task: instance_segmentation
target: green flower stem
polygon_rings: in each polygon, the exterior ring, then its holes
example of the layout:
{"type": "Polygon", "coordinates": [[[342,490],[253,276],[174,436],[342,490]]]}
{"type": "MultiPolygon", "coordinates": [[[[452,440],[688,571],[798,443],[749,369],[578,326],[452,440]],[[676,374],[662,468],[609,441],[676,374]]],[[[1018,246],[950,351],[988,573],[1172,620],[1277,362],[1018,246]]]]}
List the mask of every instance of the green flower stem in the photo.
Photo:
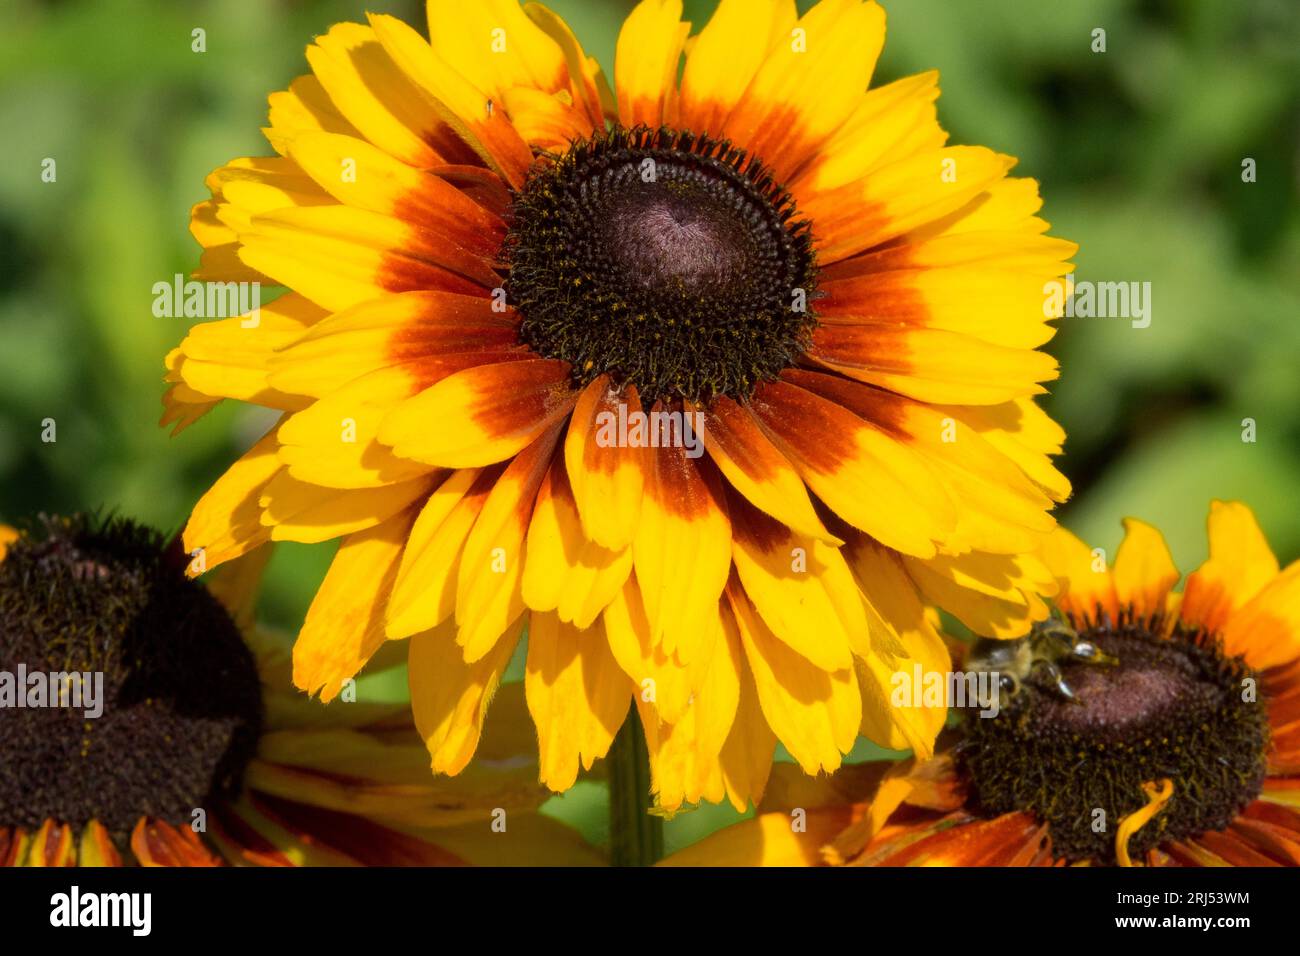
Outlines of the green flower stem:
{"type": "Polygon", "coordinates": [[[651,866],[663,856],[663,818],[650,814],[650,774],[647,748],[637,709],[633,706],[612,744],[608,758],[610,841],[611,863],[616,866],[651,866]]]}

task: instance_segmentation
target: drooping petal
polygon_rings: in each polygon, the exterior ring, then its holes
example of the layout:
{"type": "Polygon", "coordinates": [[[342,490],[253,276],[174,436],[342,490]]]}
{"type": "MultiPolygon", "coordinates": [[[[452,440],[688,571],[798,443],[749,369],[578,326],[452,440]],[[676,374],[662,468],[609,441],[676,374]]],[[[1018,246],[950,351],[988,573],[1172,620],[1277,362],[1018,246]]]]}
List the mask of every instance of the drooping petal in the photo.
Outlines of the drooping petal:
{"type": "Polygon", "coordinates": [[[538,612],[531,614],[525,680],[528,707],[539,732],[541,781],[557,793],[568,789],[575,781],[580,767],[589,770],[595,761],[606,754],[627,713],[634,686],[617,664],[599,622],[584,632],[559,620],[555,614],[538,612]]]}
{"type": "Polygon", "coordinates": [[[415,521],[402,556],[393,591],[386,608],[386,634],[391,639],[399,639],[436,627],[454,614],[459,566],[464,545],[489,493],[499,477],[501,468],[463,469],[452,472],[430,495],[415,521]]]}
{"type": "Polygon", "coordinates": [[[815,511],[802,480],[787,458],[772,444],[747,409],[726,396],[719,396],[705,413],[703,436],[706,449],[730,484],[748,499],[750,503],[801,534],[833,544],[840,543],[825,528],[815,511]]]}
{"type": "Polygon", "coordinates": [[[865,632],[867,626],[858,589],[839,549],[796,533],[733,495],[730,505],[733,533],[733,558],[740,581],[766,624],[779,639],[824,671],[838,671],[852,666],[850,635],[865,632]]]}
{"type": "Polygon", "coordinates": [[[471,759],[478,745],[488,706],[518,643],[524,622],[522,616],[494,641],[491,651],[473,663],[467,663],[455,637],[454,627],[450,620],[431,630],[416,635],[410,640],[409,673],[411,704],[417,728],[430,754],[432,770],[436,773],[459,774],[471,759]]]}
{"type": "Polygon", "coordinates": [[[712,611],[723,589],[731,559],[731,530],[719,477],[707,459],[690,459],[682,447],[663,447],[649,450],[654,464],[646,480],[645,495],[633,547],[634,564],[653,638],[663,644],[664,650],[686,665],[705,653],[715,633],[701,623],[717,615],[712,611]]]}
{"type": "Polygon", "coordinates": [[[522,586],[523,600],[533,610],[556,611],[561,621],[569,622],[581,629],[587,628],[621,590],[632,569],[632,552],[630,546],[616,552],[585,538],[562,456],[556,455],[538,493],[528,531],[522,586]]]}
{"type": "Polygon", "coordinates": [[[525,537],[539,488],[550,466],[560,429],[555,425],[518,455],[499,477],[488,495],[464,545],[457,574],[456,619],[458,626],[457,640],[463,648],[467,661],[475,661],[488,652],[507,625],[521,614],[525,607],[521,588],[525,549],[525,537]]]}
{"type": "Polygon", "coordinates": [[[842,755],[850,750],[857,735],[862,713],[858,684],[852,668],[831,672],[820,669],[776,637],[763,621],[735,578],[726,589],[738,625],[747,661],[754,677],[758,698],[764,717],[778,737],[807,773],[832,772],[840,766],[842,755]]]}
{"type": "Polygon", "coordinates": [[[342,542],[312,603],[294,647],[294,685],[312,695],[319,693],[322,701],[328,702],[338,694],[344,681],[355,676],[384,641],[384,606],[395,580],[399,560],[415,516],[409,509],[382,523],[349,536],[342,542]]]}

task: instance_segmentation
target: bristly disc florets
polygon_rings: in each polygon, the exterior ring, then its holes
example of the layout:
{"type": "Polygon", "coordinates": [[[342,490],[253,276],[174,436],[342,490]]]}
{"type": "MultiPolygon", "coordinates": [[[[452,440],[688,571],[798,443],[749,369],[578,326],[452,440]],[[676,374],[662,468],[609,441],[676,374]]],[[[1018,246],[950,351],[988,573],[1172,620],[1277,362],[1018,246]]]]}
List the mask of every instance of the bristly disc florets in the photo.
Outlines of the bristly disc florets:
{"type": "Polygon", "coordinates": [[[813,326],[816,272],[809,223],[798,219],[794,201],[757,160],[726,142],[665,129],[617,128],[575,145],[553,162],[541,164],[515,198],[505,252],[508,267],[507,300],[521,313],[521,338],[542,355],[571,362],[578,386],[608,372],[617,383],[635,384],[644,401],[684,398],[706,400],[719,393],[743,399],[761,381],[773,379],[807,347],[813,326]]]}
{"type": "Polygon", "coordinates": [[[188,825],[195,809],[210,807],[211,799],[235,794],[259,738],[262,716],[261,687],[254,660],[229,614],[203,586],[184,577],[184,555],[168,552],[160,535],[128,521],[77,519],[44,519],[44,526],[13,541],[0,565],[0,676],[7,680],[9,694],[0,715],[0,826],[39,827],[46,819],[81,827],[94,818],[120,837],[143,816],[188,825]],[[25,695],[20,707],[14,694],[25,695]]]}
{"type": "Polygon", "coordinates": [[[1070,700],[1043,686],[1026,683],[993,718],[966,712],[964,739],[957,752],[976,810],[988,816],[1025,810],[1047,824],[1056,858],[1115,863],[1115,836],[1121,818],[1140,809],[1147,801],[1142,784],[1170,780],[1174,795],[1162,809],[1127,841],[1130,857],[1140,859],[1156,844],[1222,829],[1260,792],[1265,774],[1269,735],[1266,706],[1254,693],[1255,675],[1240,658],[1227,656],[1213,636],[1177,628],[1167,637],[1161,621],[1136,621],[1126,614],[1117,623],[1081,628],[1077,635],[1119,662],[1108,666],[1075,661],[1061,665],[1062,676],[1075,698],[1070,700]]]}

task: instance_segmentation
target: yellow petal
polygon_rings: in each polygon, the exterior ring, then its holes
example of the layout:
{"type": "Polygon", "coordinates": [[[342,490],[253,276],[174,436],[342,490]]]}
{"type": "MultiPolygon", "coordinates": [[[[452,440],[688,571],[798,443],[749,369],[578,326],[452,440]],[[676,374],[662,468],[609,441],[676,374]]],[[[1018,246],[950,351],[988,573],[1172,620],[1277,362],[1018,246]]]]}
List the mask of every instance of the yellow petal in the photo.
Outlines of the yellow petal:
{"type": "Polygon", "coordinates": [[[376,439],[381,423],[390,410],[413,394],[420,384],[406,370],[399,368],[379,368],[356,379],[287,419],[281,428],[281,445],[279,456],[293,478],[306,483],[339,489],[374,489],[416,479],[433,471],[433,466],[400,458],[376,439]]]}
{"type": "Polygon", "coordinates": [[[736,618],[749,667],[753,674],[763,715],[777,736],[807,773],[832,772],[840,766],[842,755],[852,748],[862,717],[862,704],[854,671],[850,669],[828,672],[817,667],[779,640],[765,624],[735,581],[726,589],[736,618]]]}
{"type": "Polygon", "coordinates": [[[625,717],[633,690],[630,680],[623,674],[614,658],[599,622],[583,632],[550,613],[531,614],[525,677],[525,687],[529,710],[539,732],[541,781],[556,792],[564,792],[575,782],[579,768],[590,769],[596,759],[604,757],[625,717]]]}
{"type": "Polygon", "coordinates": [[[451,473],[431,494],[415,521],[402,557],[392,595],[386,607],[386,633],[390,639],[403,638],[439,625],[454,613],[457,576],[463,547],[490,491],[499,476],[499,470],[463,469],[451,473]]]}
{"type": "Polygon", "coordinates": [[[717,615],[714,608],[725,584],[731,557],[731,530],[718,477],[705,460],[688,459],[683,448],[652,448],[654,466],[648,481],[633,549],[634,565],[654,639],[663,643],[664,650],[686,665],[706,653],[716,631],[701,624],[717,615]]]}
{"type": "Polygon", "coordinates": [[[640,589],[634,577],[630,576],[603,612],[603,621],[613,656],[635,685],[638,703],[652,704],[661,720],[672,725],[681,719],[691,698],[690,672],[652,640],[648,621],[645,614],[640,589]]]}
{"type": "Polygon", "coordinates": [[[384,641],[383,608],[395,580],[398,563],[415,515],[407,510],[385,522],[348,536],[341,544],[314,599],[294,647],[294,685],[328,702],[338,694],[344,680],[355,676],[384,641]]]}
{"type": "Polygon", "coordinates": [[[1244,604],[1277,575],[1280,566],[1249,507],[1241,502],[1212,501],[1208,521],[1209,557],[1188,579],[1181,611],[1182,619],[1217,632],[1224,626],[1234,610],[1244,604]]]}
{"type": "Polygon", "coordinates": [[[731,511],[734,534],[732,555],[740,581],[763,619],[776,636],[823,671],[837,671],[851,667],[850,635],[865,632],[866,622],[858,589],[839,549],[795,533],[743,501],[732,499],[731,511]]]}
{"type": "Polygon", "coordinates": [[[1260,670],[1292,663],[1300,657],[1300,562],[1294,562],[1262,588],[1244,605],[1233,613],[1223,630],[1224,649],[1228,654],[1241,654],[1253,668],[1260,670]]]}
{"type": "Polygon", "coordinates": [[[616,47],[615,80],[621,123],[627,127],[642,125],[657,128],[664,124],[675,98],[676,79],[683,47],[690,28],[689,22],[681,22],[682,0],[642,0],[627,17],[621,29],[616,47]]]}
{"type": "Polygon", "coordinates": [[[430,475],[379,487],[342,490],[301,482],[282,470],[265,485],[258,501],[262,508],[261,522],[270,532],[271,539],[316,543],[375,526],[388,519],[428,493],[435,479],[430,475]]]}
{"type": "Polygon", "coordinates": [[[518,643],[524,622],[521,616],[495,641],[491,650],[476,662],[466,663],[450,622],[412,637],[410,644],[409,673],[411,704],[416,724],[431,757],[431,767],[435,773],[459,774],[468,764],[478,745],[487,708],[518,643]]]}
{"type": "Polygon", "coordinates": [[[632,553],[630,547],[614,552],[584,537],[575,502],[568,481],[563,457],[556,455],[538,493],[528,531],[522,586],[523,600],[533,610],[556,611],[561,619],[580,628],[587,628],[622,588],[632,570],[632,553]]]}
{"type": "Polygon", "coordinates": [[[525,537],[537,493],[549,466],[559,432],[556,426],[543,435],[515,458],[497,480],[487,497],[464,546],[457,574],[456,620],[459,627],[457,640],[463,648],[467,661],[475,661],[488,652],[507,625],[524,611],[521,589],[525,537]]]}
{"type": "Polygon", "coordinates": [[[613,388],[607,375],[602,375],[585,388],[577,400],[565,439],[564,452],[568,476],[586,535],[598,544],[611,549],[622,549],[632,542],[641,508],[646,470],[652,464],[641,448],[631,444],[604,443],[597,440],[600,423],[613,416],[616,421],[620,405],[626,407],[628,417],[642,412],[635,386],[628,386],[625,393],[613,388]]]}
{"type": "Polygon", "coordinates": [[[262,524],[260,498],[268,484],[283,469],[277,457],[278,440],[277,429],[273,428],[223,474],[195,505],[183,534],[185,552],[192,554],[201,549],[204,561],[190,564],[190,573],[199,573],[246,553],[270,540],[270,529],[262,524]]]}
{"type": "Polygon", "coordinates": [[[1116,596],[1121,609],[1131,606],[1135,615],[1141,619],[1164,612],[1167,596],[1180,577],[1164,538],[1157,529],[1137,519],[1129,518],[1124,520],[1125,536],[1118,550],[1114,564],[1113,577],[1116,596]]]}

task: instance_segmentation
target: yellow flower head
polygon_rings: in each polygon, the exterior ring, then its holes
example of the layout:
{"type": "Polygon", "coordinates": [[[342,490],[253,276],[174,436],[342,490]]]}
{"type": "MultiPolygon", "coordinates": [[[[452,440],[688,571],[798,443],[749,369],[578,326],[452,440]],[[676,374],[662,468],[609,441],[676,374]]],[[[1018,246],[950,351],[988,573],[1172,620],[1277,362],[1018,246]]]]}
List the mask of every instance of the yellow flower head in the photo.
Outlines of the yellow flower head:
{"type": "MultiPolygon", "coordinates": [[[[231,563],[215,575],[213,592],[186,578],[179,549],[166,549],[160,536],[128,521],[49,518],[41,530],[19,534],[0,527],[8,551],[0,562],[0,748],[0,866],[241,865],[450,865],[528,862],[543,836],[549,861],[592,862],[599,858],[567,828],[534,813],[547,793],[537,782],[531,734],[519,734],[520,720],[498,722],[486,745],[501,759],[456,783],[432,778],[404,701],[397,704],[358,700],[328,708],[288,691],[286,647],[274,634],[250,626],[251,604],[263,562],[258,557],[231,563]],[[492,832],[492,813],[509,812],[511,831],[526,835],[507,848],[492,832]]],[[[503,702],[503,708],[522,710],[522,699],[503,702]]]]}
{"type": "Polygon", "coordinates": [[[334,27],[307,49],[311,71],[271,98],[268,138],[277,156],[236,160],[209,176],[213,199],[195,206],[191,229],[204,248],[199,279],[286,285],[291,291],[251,316],[197,326],[168,358],[167,422],[183,428],[223,397],[280,409],[284,416],[198,503],[183,540],[212,567],[272,540],[343,541],[294,649],[295,684],[328,700],[388,640],[409,639],[412,706],[436,772],[459,773],[473,756],[491,695],[527,627],[526,699],[540,739],[542,781],[559,792],[604,754],[633,704],[644,726],[659,805],[728,798],[739,808],[761,795],[778,738],[809,774],[836,769],[860,732],[886,746],[930,752],[945,709],[887,707],[891,675],[947,660],[923,606],[938,603],[982,633],[1009,637],[1045,616],[1055,581],[1030,553],[1054,524],[1049,509],[1070,491],[1050,462],[1064,435],[1033,403],[1057,365],[1037,348],[1053,335],[1043,293],[1065,275],[1074,244],[1046,236],[1035,181],[1007,177],[1014,160],[979,146],[951,146],[936,120],[937,74],[927,73],[868,90],[886,27],[876,2],[825,0],[798,18],[793,0],[725,0],[695,37],[678,0],[645,0],[630,15],[618,39],[613,92],[565,24],[539,4],[429,0],[429,39],[389,15],[334,27]]]}
{"type": "Polygon", "coordinates": [[[1246,505],[1215,501],[1209,515],[1209,559],[1174,593],[1180,576],[1159,531],[1132,518],[1113,565],[1060,528],[1043,552],[1061,585],[1060,620],[1048,637],[1070,639],[1052,659],[1053,666],[1022,669],[1019,686],[995,713],[967,709],[962,727],[944,751],[931,760],[858,764],[816,793],[774,785],[759,817],[722,831],[672,858],[674,863],[853,863],[857,865],[1023,866],[1062,863],[1203,866],[1300,866],[1300,560],[1282,570],[1246,505]],[[789,811],[794,805],[813,807],[805,831],[791,833],[789,811]]]}

